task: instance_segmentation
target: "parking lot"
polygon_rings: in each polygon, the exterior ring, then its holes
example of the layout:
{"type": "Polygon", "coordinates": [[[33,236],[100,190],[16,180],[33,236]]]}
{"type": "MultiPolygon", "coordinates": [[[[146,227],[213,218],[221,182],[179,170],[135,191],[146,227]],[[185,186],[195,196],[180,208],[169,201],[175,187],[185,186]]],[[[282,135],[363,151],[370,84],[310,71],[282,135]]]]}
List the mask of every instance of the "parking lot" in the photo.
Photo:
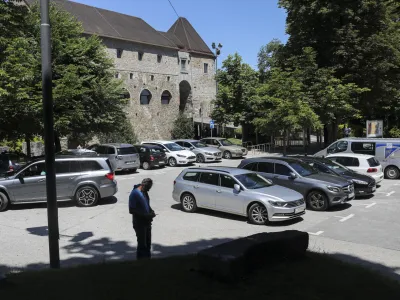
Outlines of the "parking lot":
{"type": "MultiPolygon", "coordinates": [[[[400,181],[384,180],[374,197],[356,199],[348,203],[325,212],[307,211],[303,218],[265,226],[250,225],[245,218],[217,212],[201,210],[194,214],[188,214],[181,211],[178,203],[174,202],[172,198],[173,181],[184,167],[168,168],[158,170],[140,170],[134,174],[118,174],[117,178],[119,191],[114,198],[103,201],[97,207],[79,208],[72,203],[61,203],[59,209],[60,243],[60,252],[63,266],[123,259],[134,259],[136,242],[128,209],[128,196],[134,184],[140,183],[143,178],[150,177],[154,180],[154,186],[150,193],[152,207],[158,214],[153,223],[153,256],[163,256],[196,252],[201,249],[235,238],[261,232],[269,232],[295,229],[310,232],[310,250],[333,253],[345,259],[358,261],[385,271],[400,274],[400,223],[398,219],[400,212],[400,181]]],[[[0,251],[0,271],[14,269],[48,267],[47,212],[43,203],[12,207],[7,211],[0,214],[0,234],[1,238],[0,251]]],[[[235,159],[215,163],[216,165],[237,166],[241,160],[235,159]]]]}

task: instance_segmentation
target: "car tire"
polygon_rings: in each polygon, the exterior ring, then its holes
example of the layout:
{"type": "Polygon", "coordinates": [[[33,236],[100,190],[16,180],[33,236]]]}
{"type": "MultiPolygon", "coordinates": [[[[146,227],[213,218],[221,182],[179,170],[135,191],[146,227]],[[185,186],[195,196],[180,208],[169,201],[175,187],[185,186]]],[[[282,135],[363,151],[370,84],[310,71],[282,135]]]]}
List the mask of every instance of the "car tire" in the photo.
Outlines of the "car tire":
{"type": "Polygon", "coordinates": [[[133,168],[135,169],[131,169],[131,173],[136,173],[137,172],[137,168],[133,168]]]}
{"type": "Polygon", "coordinates": [[[231,159],[232,157],[232,155],[230,151],[224,151],[223,156],[225,159],[231,159]]]}
{"type": "Polygon", "coordinates": [[[142,167],[144,170],[149,170],[150,168],[150,164],[147,162],[143,162],[142,167]]]}
{"type": "Polygon", "coordinates": [[[170,167],[175,167],[177,164],[177,162],[175,158],[171,157],[168,159],[168,163],[170,167]]]}
{"type": "Polygon", "coordinates": [[[316,211],[324,211],[328,209],[329,205],[327,196],[321,191],[315,190],[310,192],[307,196],[307,204],[310,209],[316,211]]]}
{"type": "Polygon", "coordinates": [[[181,202],[182,210],[186,212],[191,213],[195,212],[197,209],[197,205],[196,200],[193,195],[188,193],[184,193],[181,197],[181,202]]]}
{"type": "Polygon", "coordinates": [[[258,225],[263,225],[267,224],[268,220],[268,212],[266,207],[260,203],[253,203],[255,204],[251,205],[248,211],[248,218],[250,223],[258,225]]]}
{"type": "Polygon", "coordinates": [[[5,193],[1,192],[0,193],[0,212],[5,211],[7,208],[9,204],[9,200],[7,195],[5,193]]]}
{"type": "Polygon", "coordinates": [[[196,162],[199,163],[204,163],[205,161],[205,157],[201,154],[197,154],[196,157],[196,162]]]}
{"type": "Polygon", "coordinates": [[[398,179],[400,175],[400,172],[398,168],[394,166],[390,166],[385,168],[385,177],[388,179],[398,179]]]}
{"type": "Polygon", "coordinates": [[[99,194],[97,190],[97,189],[92,186],[86,185],[88,186],[83,186],[79,188],[78,189],[75,194],[75,200],[78,206],[81,207],[88,207],[95,206],[98,202],[99,198],[99,194]]]}

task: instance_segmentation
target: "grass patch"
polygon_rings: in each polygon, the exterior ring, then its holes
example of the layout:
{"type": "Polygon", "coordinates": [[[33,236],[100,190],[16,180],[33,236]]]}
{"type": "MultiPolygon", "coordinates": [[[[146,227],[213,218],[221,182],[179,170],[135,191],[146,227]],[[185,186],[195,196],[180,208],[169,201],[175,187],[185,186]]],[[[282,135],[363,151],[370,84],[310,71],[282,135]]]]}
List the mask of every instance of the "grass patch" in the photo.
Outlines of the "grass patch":
{"type": "Polygon", "coordinates": [[[228,138],[228,140],[234,144],[242,146],[242,140],[240,139],[232,138],[228,138]]]}
{"type": "Polygon", "coordinates": [[[322,254],[308,253],[306,258],[295,262],[286,262],[258,271],[237,284],[226,284],[204,276],[191,270],[197,266],[195,256],[175,257],[148,261],[111,263],[58,270],[49,270],[37,272],[28,272],[10,275],[8,280],[10,284],[0,290],[1,300],[38,299],[64,299],[83,300],[94,299],[98,300],[147,299],[180,299],[184,300],[193,299],[227,299],[232,300],[241,299],[275,299],[284,300],[303,299],[312,300],[321,299],[326,300],[353,299],[400,299],[400,284],[361,267],[347,264],[322,254]]]}

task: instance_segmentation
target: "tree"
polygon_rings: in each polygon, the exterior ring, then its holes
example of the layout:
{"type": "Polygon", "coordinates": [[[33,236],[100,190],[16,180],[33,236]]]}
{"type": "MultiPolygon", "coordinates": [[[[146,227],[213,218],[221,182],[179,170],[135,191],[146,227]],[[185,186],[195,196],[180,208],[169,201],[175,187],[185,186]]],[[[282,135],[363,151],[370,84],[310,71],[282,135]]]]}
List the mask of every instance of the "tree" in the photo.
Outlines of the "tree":
{"type": "Polygon", "coordinates": [[[245,127],[251,124],[256,113],[253,105],[257,97],[258,73],[249,66],[248,64],[244,63],[240,55],[236,53],[233,55],[229,55],[222,65],[222,70],[219,70],[217,79],[219,84],[219,88],[214,109],[211,116],[218,124],[225,124],[232,121],[235,125],[241,125],[245,127]]]}
{"type": "Polygon", "coordinates": [[[266,45],[261,47],[260,51],[258,53],[258,65],[260,80],[261,83],[265,83],[268,79],[268,75],[273,68],[278,67],[281,60],[282,53],[284,49],[284,45],[282,43],[279,39],[274,39],[266,45]]]}
{"type": "Polygon", "coordinates": [[[327,68],[334,71],[334,76],[344,83],[353,83],[362,88],[368,88],[368,92],[362,93],[360,101],[355,106],[363,118],[384,118],[394,124],[399,124],[400,74],[400,3],[395,0],[336,0],[280,0],[279,5],[287,10],[287,32],[290,36],[285,51],[286,57],[296,56],[302,53],[304,47],[312,47],[316,52],[316,62],[319,68],[327,68]]]}
{"type": "Polygon", "coordinates": [[[105,133],[101,133],[97,134],[97,138],[99,139],[100,143],[123,143],[136,144],[138,141],[132,125],[128,118],[124,117],[113,127],[114,129],[113,131],[105,133]]]}
{"type": "Polygon", "coordinates": [[[180,113],[177,118],[174,122],[173,128],[171,132],[171,138],[174,139],[192,139],[194,135],[194,130],[193,121],[191,118],[187,118],[183,113],[180,113]]]}
{"type": "Polygon", "coordinates": [[[293,74],[293,72],[285,71],[280,68],[274,68],[270,73],[270,77],[267,83],[261,86],[258,91],[260,96],[257,103],[257,108],[260,113],[258,117],[253,121],[257,131],[263,134],[273,134],[280,131],[283,135],[284,145],[284,155],[286,152],[287,140],[290,132],[294,132],[299,130],[303,130],[303,134],[306,128],[320,128],[321,124],[318,116],[313,110],[309,104],[310,100],[305,90],[303,85],[293,74]]]}
{"type": "MultiPolygon", "coordinates": [[[[122,82],[114,78],[112,70],[113,66],[112,60],[108,57],[104,46],[97,36],[84,37],[82,25],[72,16],[53,2],[50,7],[50,20],[52,28],[52,64],[54,113],[56,137],[63,136],[70,136],[89,135],[100,132],[112,132],[117,122],[125,117],[124,109],[127,101],[123,96],[122,82]]],[[[7,97],[1,97],[0,105],[9,108],[6,122],[1,115],[1,123],[5,122],[9,129],[14,128],[25,135],[31,134],[31,130],[41,132],[43,127],[42,120],[41,72],[40,33],[40,13],[38,4],[34,4],[25,15],[24,21],[26,25],[23,31],[10,38],[12,43],[8,50],[0,68],[0,95],[7,93],[7,97]],[[18,99],[18,105],[13,104],[18,99]]],[[[10,5],[8,1],[0,0],[0,8],[10,5]]],[[[57,137],[56,150],[60,150],[60,142],[57,137]]],[[[8,10],[12,14],[14,10],[8,10]]]]}

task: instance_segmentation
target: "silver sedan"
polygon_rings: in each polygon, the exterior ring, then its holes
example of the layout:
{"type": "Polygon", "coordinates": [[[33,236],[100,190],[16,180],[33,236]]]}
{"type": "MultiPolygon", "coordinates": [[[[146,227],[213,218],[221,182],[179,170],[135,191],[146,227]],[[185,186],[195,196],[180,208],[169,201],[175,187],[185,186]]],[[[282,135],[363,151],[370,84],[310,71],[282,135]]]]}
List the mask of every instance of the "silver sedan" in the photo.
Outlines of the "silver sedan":
{"type": "Polygon", "coordinates": [[[173,141],[186,149],[191,151],[196,154],[196,162],[199,163],[211,162],[216,161],[220,161],[222,158],[222,153],[220,150],[213,147],[209,147],[206,145],[197,140],[182,139],[173,141]]]}
{"type": "Polygon", "coordinates": [[[199,208],[203,208],[225,212],[248,217],[249,222],[260,225],[270,222],[282,221],[299,217],[305,213],[305,202],[301,194],[290,189],[277,185],[255,173],[250,171],[235,168],[223,167],[216,167],[214,168],[189,168],[184,170],[176,179],[174,183],[173,196],[174,200],[181,203],[183,211],[190,212],[194,212],[199,208]]]}

